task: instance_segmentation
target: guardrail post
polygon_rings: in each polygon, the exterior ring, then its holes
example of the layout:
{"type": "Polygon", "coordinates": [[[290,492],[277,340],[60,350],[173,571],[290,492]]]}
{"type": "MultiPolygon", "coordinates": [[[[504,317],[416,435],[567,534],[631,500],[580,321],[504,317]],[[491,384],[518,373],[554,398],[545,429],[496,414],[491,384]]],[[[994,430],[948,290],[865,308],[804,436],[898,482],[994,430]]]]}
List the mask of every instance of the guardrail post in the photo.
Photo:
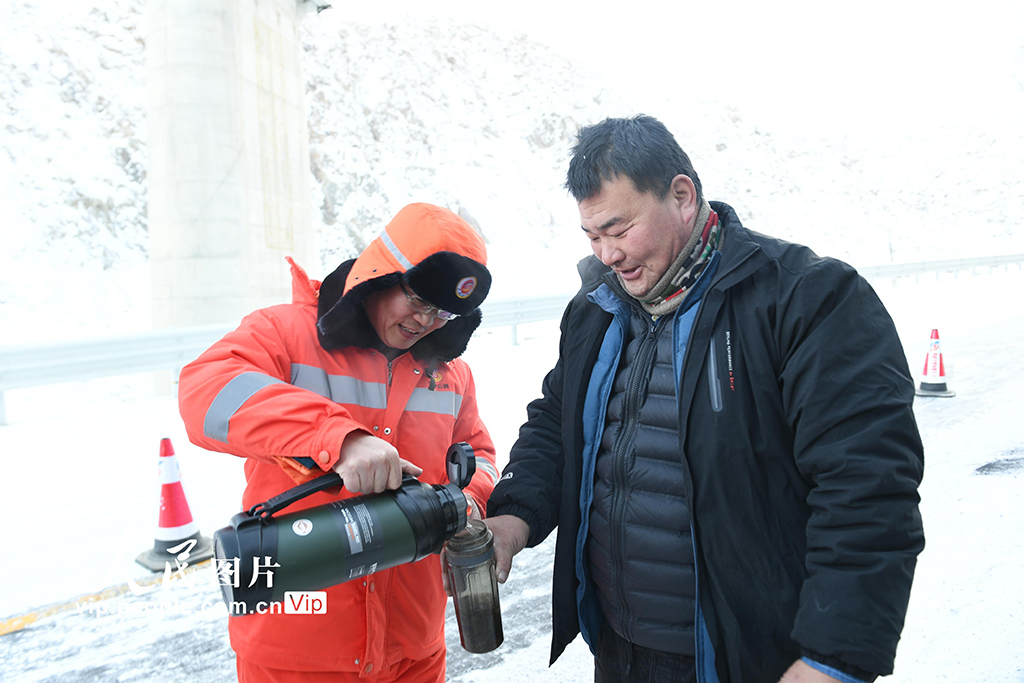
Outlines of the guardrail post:
{"type": "Polygon", "coordinates": [[[514,322],[511,326],[511,345],[515,346],[518,345],[517,336],[517,326],[514,322]]]}
{"type": "Polygon", "coordinates": [[[0,390],[0,426],[7,425],[6,418],[4,397],[4,392],[0,390]]]}

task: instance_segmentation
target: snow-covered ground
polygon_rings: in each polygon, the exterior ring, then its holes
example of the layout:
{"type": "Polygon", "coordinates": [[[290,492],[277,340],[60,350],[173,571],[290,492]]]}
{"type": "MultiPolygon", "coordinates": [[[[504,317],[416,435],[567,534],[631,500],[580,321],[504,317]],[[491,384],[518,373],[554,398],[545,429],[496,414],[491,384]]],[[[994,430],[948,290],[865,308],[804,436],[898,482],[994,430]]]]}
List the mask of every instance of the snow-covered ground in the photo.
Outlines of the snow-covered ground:
{"type": "MultiPolygon", "coordinates": [[[[130,377],[12,391],[7,398],[10,425],[0,428],[0,448],[11,471],[0,483],[0,495],[12,517],[0,529],[0,546],[6,550],[0,617],[18,615],[58,603],[71,607],[0,638],[0,680],[151,680],[178,679],[233,680],[232,658],[217,592],[206,569],[195,573],[192,585],[180,580],[137,597],[125,588],[128,581],[151,576],[132,561],[152,544],[159,497],[155,466],[160,437],[171,437],[182,464],[183,482],[192,511],[205,535],[224,525],[237,508],[243,479],[238,459],[202,451],[187,443],[171,397],[153,397],[148,377],[130,377]],[[120,589],[121,594],[86,606],[80,597],[109,588],[120,589]]],[[[957,397],[917,399],[915,408],[926,449],[925,479],[921,491],[927,546],[921,556],[893,681],[920,683],[939,681],[1007,683],[1024,681],[1024,584],[1024,438],[1021,384],[1024,367],[1024,301],[1012,293],[1024,291],[1024,271],[1012,268],[873,283],[896,320],[913,372],[922,367],[931,328],[939,328],[949,384],[957,397]]],[[[495,654],[470,656],[459,648],[453,621],[449,620],[449,679],[482,682],[592,681],[588,649],[579,640],[548,670],[551,538],[547,544],[518,556],[510,581],[502,589],[506,642],[495,654]]],[[[490,330],[475,337],[466,356],[476,375],[482,411],[503,459],[556,351],[557,325],[554,321],[520,327],[520,345],[510,347],[507,329],[490,330]]]]}

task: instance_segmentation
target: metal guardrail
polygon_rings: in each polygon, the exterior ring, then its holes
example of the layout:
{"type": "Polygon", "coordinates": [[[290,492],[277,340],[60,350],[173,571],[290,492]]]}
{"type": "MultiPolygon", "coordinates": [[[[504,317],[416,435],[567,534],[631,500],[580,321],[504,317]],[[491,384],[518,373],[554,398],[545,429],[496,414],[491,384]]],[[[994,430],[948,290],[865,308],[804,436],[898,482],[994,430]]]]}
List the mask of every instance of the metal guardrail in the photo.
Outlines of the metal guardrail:
{"type": "Polygon", "coordinates": [[[221,324],[197,327],[170,329],[144,333],[88,339],[82,341],[0,347],[0,392],[9,389],[88,379],[147,371],[183,367],[234,326],[221,324]]]}
{"type": "MultiPolygon", "coordinates": [[[[186,328],[176,328],[158,331],[68,342],[0,347],[0,425],[6,424],[4,390],[157,370],[180,369],[235,326],[225,324],[186,328]]],[[[517,344],[517,325],[559,318],[572,295],[565,294],[531,299],[484,302],[482,328],[511,327],[513,344],[517,344]]],[[[874,279],[956,271],[1024,264],[1024,254],[876,266],[857,269],[865,278],[874,279]]]]}
{"type": "Polygon", "coordinates": [[[481,324],[480,329],[511,326],[511,342],[513,346],[518,343],[517,332],[517,324],[548,320],[560,318],[574,293],[568,294],[518,300],[486,302],[482,305],[483,318],[481,324]]]}
{"type": "Polygon", "coordinates": [[[993,256],[898,264],[858,268],[858,272],[867,279],[913,276],[928,273],[954,272],[964,270],[974,270],[978,268],[992,268],[1024,263],[1024,254],[993,256]]]}
{"type": "MultiPolygon", "coordinates": [[[[6,390],[142,372],[181,369],[236,326],[228,324],[210,325],[88,339],[72,342],[34,344],[0,347],[0,425],[6,424],[4,394],[6,390]]],[[[511,327],[513,344],[517,344],[517,325],[559,318],[572,295],[572,294],[517,300],[484,302],[482,328],[511,327]]]]}

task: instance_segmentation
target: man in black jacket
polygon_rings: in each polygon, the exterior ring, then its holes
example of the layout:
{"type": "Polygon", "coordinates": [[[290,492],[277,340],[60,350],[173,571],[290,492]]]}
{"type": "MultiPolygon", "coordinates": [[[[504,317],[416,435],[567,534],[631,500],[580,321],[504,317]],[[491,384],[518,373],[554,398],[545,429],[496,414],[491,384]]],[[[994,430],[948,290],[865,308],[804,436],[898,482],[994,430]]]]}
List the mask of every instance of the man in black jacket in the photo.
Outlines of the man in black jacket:
{"type": "Polygon", "coordinates": [[[595,681],[701,681],[761,683],[773,681],[868,681],[891,672],[917,557],[924,544],[917,489],[923,473],[923,450],[912,410],[914,387],[893,322],[870,287],[849,265],[743,228],[731,206],[704,200],[698,175],[670,133],[655,118],[611,119],[579,131],[566,185],[579,203],[582,228],[595,254],[579,264],[584,285],[562,315],[559,361],[547,375],[488,507],[502,582],[510,571],[513,555],[558,529],[553,584],[552,663],[580,632],[595,654],[595,681]]]}

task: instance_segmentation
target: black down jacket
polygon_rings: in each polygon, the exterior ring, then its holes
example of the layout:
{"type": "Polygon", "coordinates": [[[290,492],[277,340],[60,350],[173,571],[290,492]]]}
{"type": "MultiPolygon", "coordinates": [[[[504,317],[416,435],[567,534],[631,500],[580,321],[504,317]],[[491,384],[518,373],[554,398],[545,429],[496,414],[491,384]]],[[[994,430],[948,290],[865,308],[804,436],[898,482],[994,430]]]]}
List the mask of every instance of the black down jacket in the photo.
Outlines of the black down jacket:
{"type": "MultiPolygon", "coordinates": [[[[848,264],[815,255],[810,249],[745,230],[730,206],[713,202],[725,230],[721,261],[696,317],[683,362],[679,408],[679,450],[693,525],[698,580],[697,653],[701,681],[760,683],[776,680],[806,650],[872,673],[891,674],[897,641],[903,626],[916,559],[924,544],[917,494],[923,471],[923,450],[912,409],[914,386],[893,322],[869,285],[848,264]]],[[[530,547],[541,542],[558,526],[553,583],[552,663],[578,633],[576,555],[580,492],[583,404],[591,372],[611,316],[586,299],[608,276],[604,266],[591,257],[580,264],[585,284],[563,313],[558,363],[544,379],[542,397],[532,402],[507,466],[488,503],[489,515],[515,514],[531,525],[530,547]]]]}

